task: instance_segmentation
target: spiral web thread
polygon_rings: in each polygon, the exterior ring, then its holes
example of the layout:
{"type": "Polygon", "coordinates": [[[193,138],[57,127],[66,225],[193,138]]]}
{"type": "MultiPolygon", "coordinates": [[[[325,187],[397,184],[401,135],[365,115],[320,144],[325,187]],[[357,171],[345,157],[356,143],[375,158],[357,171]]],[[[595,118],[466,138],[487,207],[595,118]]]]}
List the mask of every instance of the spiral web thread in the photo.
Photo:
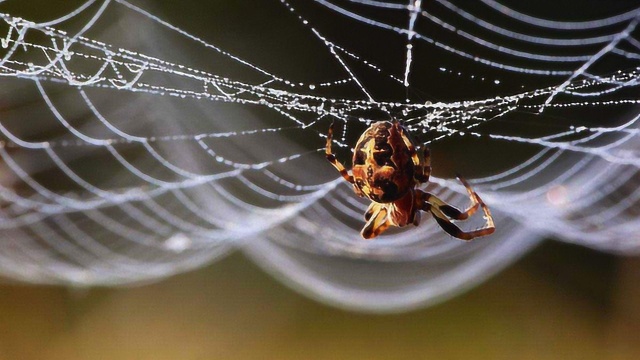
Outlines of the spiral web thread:
{"type": "MultiPolygon", "coordinates": [[[[640,98],[638,94],[640,49],[639,30],[640,8],[589,21],[563,22],[527,15],[495,0],[481,0],[490,18],[451,1],[394,3],[369,0],[315,0],[315,6],[336,16],[404,39],[403,69],[396,74],[340,45],[340,39],[330,39],[292,3],[283,0],[272,5],[289,12],[292,22],[319,43],[339,70],[337,77],[317,82],[298,81],[262,68],[258,61],[241,58],[152,14],[146,7],[122,0],[89,1],[62,17],[39,24],[2,12],[0,73],[4,98],[0,104],[1,216],[0,272],[7,277],[35,283],[60,283],[77,285],[120,284],[158,279],[208,263],[239,248],[267,270],[319,298],[347,307],[375,310],[403,309],[439,300],[477,282],[511,262],[546,235],[611,252],[636,253],[639,247],[638,192],[640,98]],[[422,226],[365,243],[357,237],[366,206],[323,160],[325,131],[331,120],[339,125],[334,147],[348,150],[351,133],[374,120],[363,114],[373,111],[400,118],[412,133],[431,133],[429,144],[452,138],[475,138],[536,148],[536,154],[512,168],[471,182],[491,208],[500,230],[492,237],[467,244],[453,240],[425,217],[422,226]],[[529,76],[556,84],[478,100],[418,103],[407,98],[380,102],[366,75],[382,76],[400,89],[411,89],[415,68],[421,66],[418,47],[434,48],[487,70],[487,75],[469,74],[443,64],[438,69],[444,76],[465,77],[500,88],[500,76],[529,76]],[[214,65],[213,70],[204,70],[140,50],[96,39],[105,16],[145,22],[155,31],[165,31],[202,50],[214,65]],[[541,136],[529,136],[509,127],[511,116],[525,113],[539,125],[587,109],[598,114],[595,121],[556,122],[541,136]],[[12,92],[29,92],[44,110],[33,112],[12,105],[21,101],[12,92]],[[418,28],[425,23],[468,42],[450,43],[418,28]],[[405,17],[403,28],[385,21],[388,14],[405,17]],[[552,29],[562,36],[538,37],[534,29],[552,29]],[[82,19],[80,30],[63,31],[65,23],[82,19]],[[272,122],[246,112],[247,108],[268,112],[272,122]],[[226,76],[226,66],[237,67],[243,76],[226,76]],[[515,23],[532,32],[510,30],[504,24],[515,23]],[[170,109],[172,104],[189,104],[181,113],[170,109]],[[333,97],[346,89],[357,96],[333,97]],[[482,127],[503,120],[504,127],[482,127]],[[478,56],[466,43],[483,49],[478,56]],[[50,180],[64,178],[62,186],[50,180]]],[[[465,204],[464,189],[455,181],[433,177],[429,189],[455,204],[465,204]]]]}

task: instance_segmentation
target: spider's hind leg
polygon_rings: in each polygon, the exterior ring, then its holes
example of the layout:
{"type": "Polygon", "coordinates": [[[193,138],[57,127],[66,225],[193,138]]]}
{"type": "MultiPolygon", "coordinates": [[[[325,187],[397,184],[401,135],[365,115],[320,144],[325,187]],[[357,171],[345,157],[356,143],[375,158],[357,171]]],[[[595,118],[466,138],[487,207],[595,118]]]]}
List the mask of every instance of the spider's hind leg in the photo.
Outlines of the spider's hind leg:
{"type": "Polygon", "coordinates": [[[441,211],[448,217],[457,220],[465,220],[471,216],[477,211],[479,207],[482,207],[486,217],[491,217],[489,210],[481,199],[474,190],[473,190],[465,179],[458,175],[457,177],[459,180],[465,187],[470,197],[471,203],[464,212],[440,199],[434,195],[429,193],[423,193],[423,200],[438,208],[441,211]]]}
{"type": "Polygon", "coordinates": [[[469,241],[475,239],[475,238],[492,234],[495,230],[492,219],[488,217],[486,225],[479,229],[472,231],[463,231],[448,218],[444,214],[438,207],[434,206],[429,206],[429,210],[440,227],[452,236],[462,240],[469,241]]]}
{"type": "Polygon", "coordinates": [[[437,223],[450,235],[460,239],[468,241],[481,236],[485,236],[491,234],[495,231],[495,225],[491,214],[488,208],[477,194],[464,179],[459,176],[457,178],[462,182],[470,196],[472,203],[466,210],[462,211],[440,199],[434,195],[429,193],[420,191],[419,194],[422,210],[431,212],[437,223]],[[465,220],[474,214],[478,208],[482,208],[485,220],[485,224],[482,228],[472,231],[465,232],[452,222],[451,219],[456,220],[465,220]]]}

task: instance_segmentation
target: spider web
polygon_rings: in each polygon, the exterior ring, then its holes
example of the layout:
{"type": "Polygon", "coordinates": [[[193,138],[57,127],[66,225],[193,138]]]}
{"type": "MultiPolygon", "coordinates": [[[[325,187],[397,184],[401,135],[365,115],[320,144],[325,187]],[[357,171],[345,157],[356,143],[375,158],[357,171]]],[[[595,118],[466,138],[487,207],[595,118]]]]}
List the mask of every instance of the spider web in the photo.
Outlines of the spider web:
{"type": "MultiPolygon", "coordinates": [[[[396,2],[361,0],[243,2],[233,5],[187,3],[164,9],[136,0],[88,0],[38,12],[15,1],[0,1],[0,146],[0,273],[8,278],[35,283],[85,285],[116,285],[156,280],[210,263],[233,251],[242,251],[266,270],[305,293],[342,307],[381,311],[399,310],[437,302],[491,276],[547,237],[617,253],[638,253],[639,118],[640,8],[621,2],[576,12],[577,2],[548,15],[544,4],[529,8],[517,2],[483,0],[474,3],[448,0],[396,2]],[[498,229],[494,235],[467,244],[453,239],[425,216],[420,227],[391,231],[371,242],[358,238],[367,203],[355,195],[323,157],[328,123],[338,124],[334,148],[346,165],[355,140],[370,122],[393,118],[401,120],[418,140],[432,148],[435,175],[425,189],[462,208],[468,201],[463,187],[452,178],[455,171],[462,171],[492,210],[498,229]],[[194,35],[212,28],[210,35],[194,35]]],[[[459,225],[467,229],[482,225],[482,217],[459,225]]]]}

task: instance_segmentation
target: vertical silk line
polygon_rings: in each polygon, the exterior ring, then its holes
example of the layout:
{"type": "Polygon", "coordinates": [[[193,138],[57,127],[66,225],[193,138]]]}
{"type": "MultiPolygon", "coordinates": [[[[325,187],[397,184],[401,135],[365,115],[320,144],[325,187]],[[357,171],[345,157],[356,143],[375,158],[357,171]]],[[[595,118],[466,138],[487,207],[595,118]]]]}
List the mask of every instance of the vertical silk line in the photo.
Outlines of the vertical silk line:
{"type": "Polygon", "coordinates": [[[408,104],[410,102],[409,93],[410,79],[411,66],[413,58],[413,46],[412,41],[415,35],[416,34],[414,30],[417,19],[421,11],[421,0],[414,0],[409,2],[408,10],[409,12],[409,18],[407,34],[406,54],[406,58],[404,76],[403,84],[406,90],[405,100],[408,104]]]}

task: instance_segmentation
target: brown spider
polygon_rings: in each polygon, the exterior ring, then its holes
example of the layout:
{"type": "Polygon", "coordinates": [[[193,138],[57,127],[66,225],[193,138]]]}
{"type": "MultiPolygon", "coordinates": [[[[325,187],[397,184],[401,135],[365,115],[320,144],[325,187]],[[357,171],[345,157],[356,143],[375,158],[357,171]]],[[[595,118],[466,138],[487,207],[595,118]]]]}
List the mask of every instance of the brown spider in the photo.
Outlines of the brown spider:
{"type": "Polygon", "coordinates": [[[326,145],[326,158],[354,188],[357,195],[366,197],[372,201],[365,214],[366,223],[361,232],[363,238],[370,239],[379,235],[390,226],[402,227],[410,224],[419,225],[420,217],[420,210],[430,212],[438,224],[448,233],[457,238],[468,241],[481,236],[492,234],[495,230],[493,219],[488,208],[465,180],[458,175],[458,178],[467,190],[472,203],[465,211],[461,211],[445,202],[434,195],[416,188],[421,184],[428,182],[431,171],[429,149],[425,146],[423,152],[423,159],[420,159],[413,142],[408,135],[407,130],[396,120],[375,122],[363,133],[356,144],[353,155],[353,166],[350,174],[342,163],[338,161],[331,150],[333,131],[333,122],[329,128],[326,145]],[[467,232],[461,230],[451,220],[464,220],[475,213],[480,206],[483,210],[486,223],[482,228],[467,232]]]}

